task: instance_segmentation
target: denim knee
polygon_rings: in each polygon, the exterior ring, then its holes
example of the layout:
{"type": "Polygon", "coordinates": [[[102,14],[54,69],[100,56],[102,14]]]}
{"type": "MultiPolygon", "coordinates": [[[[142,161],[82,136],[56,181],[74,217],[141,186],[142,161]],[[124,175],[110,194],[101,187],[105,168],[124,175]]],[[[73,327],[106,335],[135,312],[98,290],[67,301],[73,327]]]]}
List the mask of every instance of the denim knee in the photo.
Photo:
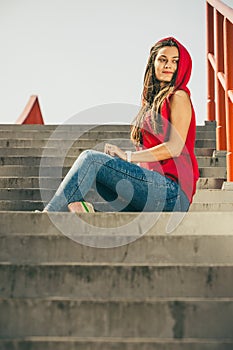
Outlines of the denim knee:
{"type": "Polygon", "coordinates": [[[82,151],[79,156],[78,158],[83,157],[81,158],[87,159],[91,158],[92,161],[93,159],[93,151],[89,149],[82,151]]]}

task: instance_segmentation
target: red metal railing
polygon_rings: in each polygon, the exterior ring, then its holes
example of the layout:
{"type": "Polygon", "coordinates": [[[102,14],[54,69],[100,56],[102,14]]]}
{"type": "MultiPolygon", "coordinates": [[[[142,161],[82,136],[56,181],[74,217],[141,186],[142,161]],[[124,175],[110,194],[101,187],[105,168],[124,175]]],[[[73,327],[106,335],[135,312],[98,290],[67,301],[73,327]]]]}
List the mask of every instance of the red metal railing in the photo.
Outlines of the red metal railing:
{"type": "Polygon", "coordinates": [[[216,150],[227,150],[227,181],[233,181],[233,9],[229,7],[219,0],[207,0],[206,3],[207,37],[207,79],[208,83],[207,90],[207,116],[210,121],[216,120],[217,125],[216,134],[217,141],[216,146],[216,150]]]}
{"type": "Polygon", "coordinates": [[[34,95],[32,95],[29,100],[22,113],[16,121],[15,123],[18,124],[44,124],[43,116],[42,115],[38,98],[38,96],[34,95]]]}

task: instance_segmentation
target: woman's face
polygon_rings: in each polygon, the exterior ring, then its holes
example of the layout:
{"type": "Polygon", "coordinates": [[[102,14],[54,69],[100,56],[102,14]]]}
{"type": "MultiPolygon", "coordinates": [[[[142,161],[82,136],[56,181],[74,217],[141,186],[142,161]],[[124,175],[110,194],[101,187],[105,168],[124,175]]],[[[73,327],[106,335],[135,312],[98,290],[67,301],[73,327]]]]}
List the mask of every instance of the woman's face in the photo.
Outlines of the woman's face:
{"type": "Polygon", "coordinates": [[[177,69],[179,57],[179,52],[176,46],[168,47],[170,46],[165,46],[159,50],[154,62],[155,72],[156,78],[162,83],[159,85],[163,86],[165,82],[166,83],[171,81],[173,76],[177,69]]]}

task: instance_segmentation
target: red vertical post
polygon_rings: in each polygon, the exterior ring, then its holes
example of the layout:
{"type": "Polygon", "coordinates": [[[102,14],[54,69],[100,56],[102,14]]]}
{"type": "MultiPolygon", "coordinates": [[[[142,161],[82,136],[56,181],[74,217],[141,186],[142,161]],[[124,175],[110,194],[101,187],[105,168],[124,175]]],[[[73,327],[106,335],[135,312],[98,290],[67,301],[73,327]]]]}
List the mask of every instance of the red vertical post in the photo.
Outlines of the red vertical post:
{"type": "Polygon", "coordinates": [[[226,108],[226,116],[227,138],[227,181],[232,183],[233,179],[233,104],[230,99],[228,93],[229,90],[233,90],[233,68],[232,70],[233,64],[233,24],[226,18],[224,18],[224,60],[225,68],[226,90],[225,94],[226,108]]]}
{"type": "Polygon", "coordinates": [[[223,34],[223,18],[222,14],[215,9],[215,37],[214,35],[215,43],[215,57],[216,61],[215,82],[215,87],[216,91],[215,95],[216,103],[216,120],[217,124],[216,135],[216,150],[226,150],[226,128],[225,105],[225,92],[224,88],[219,80],[218,76],[218,72],[224,72],[224,57],[223,34]]]}
{"type": "Polygon", "coordinates": [[[211,121],[215,120],[215,105],[214,86],[214,71],[208,58],[208,53],[214,54],[214,23],[213,8],[210,4],[206,3],[206,17],[207,29],[206,27],[207,35],[207,118],[210,122],[211,121]]]}

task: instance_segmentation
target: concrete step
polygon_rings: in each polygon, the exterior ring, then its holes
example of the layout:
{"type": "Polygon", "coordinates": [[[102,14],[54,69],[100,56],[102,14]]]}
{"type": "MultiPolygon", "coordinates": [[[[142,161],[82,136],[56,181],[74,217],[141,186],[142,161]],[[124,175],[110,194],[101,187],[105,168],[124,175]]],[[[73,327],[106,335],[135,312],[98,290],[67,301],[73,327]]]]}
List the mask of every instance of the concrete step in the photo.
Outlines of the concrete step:
{"type": "MultiPolygon", "coordinates": [[[[39,149],[43,153],[45,148],[47,154],[51,153],[50,149],[56,149],[62,151],[67,151],[72,152],[79,150],[92,149],[103,150],[105,142],[110,142],[108,138],[102,139],[89,139],[84,138],[76,140],[52,140],[48,141],[47,139],[40,140],[22,139],[8,140],[10,139],[0,139],[0,144],[1,154],[5,155],[4,151],[8,153],[10,149],[15,148],[19,148],[19,151],[24,148],[28,148],[39,149]]],[[[135,148],[130,140],[125,138],[116,138],[111,142],[121,147],[126,148],[126,147],[130,149],[135,150],[135,148]]]]}
{"type": "MultiPolygon", "coordinates": [[[[70,148],[70,142],[64,141],[62,143],[56,141],[51,143],[52,147],[47,147],[45,152],[49,155],[53,150],[54,148],[58,150],[55,152],[63,152],[67,150],[68,154],[73,156],[77,155],[77,153],[89,148],[98,150],[103,152],[104,144],[105,142],[86,140],[77,140],[70,148]]],[[[36,142],[29,140],[11,140],[13,141],[5,140],[0,140],[0,145],[5,151],[8,146],[9,150],[12,148],[35,148],[40,149],[45,147],[47,143],[43,140],[37,141],[36,142]]],[[[210,148],[203,148],[195,147],[195,155],[197,156],[212,157],[213,153],[215,149],[214,147],[210,148]]],[[[120,147],[134,151],[134,148],[131,143],[127,140],[114,140],[114,143],[120,147]]],[[[12,151],[7,151],[6,150],[6,154],[2,151],[2,155],[7,155],[12,151]]]]}
{"type": "Polygon", "coordinates": [[[232,203],[233,201],[233,191],[229,191],[216,189],[209,189],[207,190],[203,189],[201,190],[197,190],[193,198],[193,203],[220,203],[218,202],[225,203],[232,203]]]}
{"type": "MultiPolygon", "coordinates": [[[[91,128],[90,126],[85,128],[72,128],[74,129],[66,128],[58,128],[53,130],[45,128],[39,130],[31,129],[30,131],[26,129],[19,129],[5,130],[3,131],[0,127],[0,139],[8,137],[9,139],[13,139],[17,137],[21,139],[29,138],[34,139],[43,139],[43,138],[47,139],[51,137],[60,139],[62,138],[66,139],[71,137],[76,139],[76,138],[84,135],[88,135],[88,139],[90,134],[99,135],[107,135],[103,138],[109,138],[108,134],[113,135],[116,137],[115,134],[125,138],[125,136],[130,134],[130,127],[122,128],[117,128],[117,126],[110,128],[101,128],[101,126],[97,128],[91,128]]],[[[196,139],[211,139],[216,140],[216,130],[207,130],[203,129],[199,130],[197,128],[196,135],[196,139]]]]}
{"type": "MultiPolygon", "coordinates": [[[[4,158],[8,156],[13,157],[11,156],[32,157],[40,157],[44,154],[47,157],[51,157],[52,162],[61,158],[61,150],[56,148],[47,148],[46,151],[42,148],[28,147],[22,147],[18,148],[17,146],[12,148],[2,148],[1,151],[2,155],[4,155],[4,158]]],[[[197,156],[198,163],[200,167],[219,166],[226,166],[226,158],[224,157],[201,156],[197,156]]],[[[85,148],[77,148],[73,147],[68,150],[66,155],[66,159],[69,158],[77,158],[79,154],[85,150],[85,148]]],[[[103,145],[96,145],[95,149],[103,152],[103,145]]],[[[120,146],[124,149],[130,149],[125,145],[120,146]]],[[[131,147],[132,151],[134,149],[131,147]]]]}
{"type": "Polygon", "coordinates": [[[18,131],[20,132],[8,131],[0,131],[0,139],[19,139],[48,140],[51,138],[54,140],[69,140],[86,139],[113,139],[117,138],[130,139],[130,130],[126,131],[98,131],[94,130],[84,131],[56,131],[54,134],[49,131],[43,131],[37,132],[39,131],[24,132],[18,131]]]}
{"type": "MultiPolygon", "coordinates": [[[[31,166],[11,165],[0,166],[0,177],[10,177],[8,176],[17,177],[15,176],[24,177],[38,177],[39,175],[40,167],[38,166],[31,166]]],[[[60,171],[63,178],[67,173],[69,171],[70,167],[63,167],[61,171],[61,167],[51,167],[47,166],[49,167],[43,167],[43,173],[41,173],[42,178],[43,177],[49,177],[56,178],[60,176],[60,171]]]]}
{"type": "MultiPolygon", "coordinates": [[[[89,131],[108,132],[130,132],[130,124],[101,124],[97,125],[91,124],[79,124],[73,125],[69,124],[59,125],[28,125],[22,124],[24,125],[8,124],[0,124],[0,132],[29,133],[40,133],[45,132],[49,133],[58,132],[63,132],[76,133],[89,131]]],[[[215,137],[216,135],[216,129],[215,127],[200,125],[196,125],[196,134],[203,133],[209,134],[215,137]]]]}
{"type": "MultiPolygon", "coordinates": [[[[25,176],[29,169],[26,167],[17,167],[17,171],[14,166],[12,167],[5,167],[0,169],[0,172],[7,174],[7,172],[13,174],[10,176],[0,176],[0,187],[1,189],[5,188],[7,190],[15,188],[26,189],[34,188],[35,190],[40,188],[39,178],[38,174],[34,176],[25,176]],[[18,169],[20,169],[20,173],[18,172],[19,176],[16,177],[18,169]],[[20,175],[21,172],[21,177],[20,175]]],[[[221,179],[215,178],[200,178],[197,184],[200,189],[221,189],[223,181],[226,179],[220,178],[221,179]]],[[[43,188],[52,189],[52,190],[57,189],[59,185],[63,178],[58,178],[51,176],[53,177],[40,177],[41,181],[41,184],[43,184],[43,188]]],[[[32,169],[30,166],[29,173],[32,169]]],[[[36,171],[39,172],[39,170],[36,171]]]]}
{"type": "MultiPolygon", "coordinates": [[[[86,147],[82,147],[80,146],[79,148],[75,147],[73,147],[69,149],[61,149],[53,147],[44,149],[46,148],[40,147],[42,148],[34,147],[20,147],[4,148],[0,149],[1,154],[5,157],[10,156],[22,156],[27,157],[25,156],[36,157],[41,157],[42,155],[48,157],[56,157],[60,158],[66,156],[66,158],[69,157],[78,157],[78,155],[86,149],[86,147]]],[[[104,148],[103,144],[95,145],[97,146],[93,145],[92,149],[98,150],[103,152],[104,148]]],[[[126,145],[121,144],[123,145],[121,147],[126,150],[126,145]]],[[[134,150],[132,147],[130,149],[134,150]]],[[[130,148],[128,147],[127,147],[128,150],[130,148]]]]}
{"type": "MultiPolygon", "coordinates": [[[[51,234],[46,231],[39,233],[12,233],[0,235],[0,261],[5,263],[20,264],[69,264],[73,263],[94,264],[132,264],[147,266],[151,264],[156,264],[157,266],[177,265],[204,265],[208,267],[219,265],[233,264],[233,256],[232,252],[233,240],[233,234],[199,234],[162,235],[161,232],[156,235],[145,235],[140,239],[136,239],[128,244],[118,246],[114,248],[98,248],[88,245],[75,242],[62,234],[51,234]]],[[[87,238],[80,236],[80,242],[81,242],[87,238]]],[[[202,216],[199,215],[198,220],[201,221],[202,216]]],[[[97,240],[99,236],[92,238],[97,240]]]]}
{"type": "MultiPolygon", "coordinates": [[[[85,128],[90,127],[90,125],[94,127],[103,129],[122,128],[126,128],[130,126],[130,122],[128,123],[119,123],[97,124],[93,124],[95,123],[87,124],[69,124],[71,123],[63,124],[28,124],[0,124],[0,129],[5,130],[25,129],[26,130],[39,130],[44,129],[53,130],[57,128],[66,129],[71,130],[75,128],[79,129],[80,128],[85,128]]],[[[201,124],[197,125],[197,129],[203,130],[214,130],[216,127],[216,122],[214,121],[209,121],[205,120],[203,124],[201,124]]]]}
{"type": "MultiPolygon", "coordinates": [[[[53,161],[54,166],[56,162],[60,164],[59,159],[66,159],[70,158],[70,161],[77,158],[80,154],[82,152],[87,148],[83,147],[78,147],[80,148],[73,147],[68,150],[56,148],[46,148],[46,151],[44,148],[30,147],[14,147],[10,148],[2,148],[0,151],[2,155],[2,163],[6,158],[19,157],[29,157],[38,158],[43,156],[43,158],[48,158],[48,161],[53,161]]],[[[211,155],[206,156],[198,155],[196,153],[197,160],[200,167],[221,166],[226,166],[226,157],[212,157],[212,149],[211,151],[211,155]]],[[[127,143],[122,142],[121,147],[124,150],[130,150],[135,151],[134,147],[127,147],[127,143]]],[[[91,148],[103,152],[104,148],[103,143],[91,148]]],[[[199,151],[195,152],[198,153],[199,151]]]]}
{"type": "Polygon", "coordinates": [[[190,211],[201,211],[199,212],[206,211],[212,211],[214,212],[219,211],[224,212],[222,211],[232,212],[233,210],[233,202],[231,203],[221,203],[220,199],[219,202],[212,203],[206,202],[208,201],[201,203],[192,203],[190,207],[190,211]]]}
{"type": "MultiPolygon", "coordinates": [[[[130,128],[130,123],[126,124],[120,123],[122,124],[58,124],[47,124],[43,125],[37,124],[24,124],[20,125],[16,124],[0,124],[0,130],[5,131],[17,132],[18,131],[23,132],[21,131],[29,132],[27,131],[38,132],[45,131],[54,132],[55,130],[59,130],[68,132],[81,131],[89,130],[91,127],[91,130],[98,131],[128,131],[130,128]]],[[[201,125],[203,126],[198,126],[198,129],[203,130],[208,130],[207,126],[201,125]]]]}
{"type": "Polygon", "coordinates": [[[197,189],[221,189],[223,184],[226,180],[225,176],[224,178],[204,177],[201,177],[203,178],[199,178],[199,180],[197,182],[197,189]]]}
{"type": "Polygon", "coordinates": [[[213,151],[214,153],[215,148],[201,148],[195,147],[195,155],[197,156],[212,157],[213,155],[213,151]]]}
{"type": "Polygon", "coordinates": [[[201,140],[209,139],[216,140],[216,130],[198,130],[197,128],[196,133],[196,139],[203,139],[201,140]]]}
{"type": "Polygon", "coordinates": [[[0,299],[1,314],[0,317],[0,337],[52,336],[111,337],[142,337],[165,338],[198,338],[202,339],[211,338],[220,340],[225,339],[233,340],[232,324],[233,318],[233,301],[230,297],[225,300],[211,299],[213,300],[197,299],[190,300],[184,299],[178,300],[174,299],[147,301],[96,301],[87,301],[58,299],[54,298],[50,299],[0,299]]]}
{"type": "MultiPolygon", "coordinates": [[[[21,199],[26,199],[30,200],[34,199],[41,200],[41,190],[43,193],[43,197],[47,195],[50,199],[58,187],[62,179],[58,178],[41,178],[42,184],[47,184],[47,188],[40,188],[39,179],[38,177],[13,178],[9,177],[2,177],[0,180],[0,200],[6,199],[10,199],[14,200],[21,199]]],[[[193,198],[193,203],[233,203],[233,191],[227,191],[219,189],[198,189],[195,194],[193,198]]],[[[100,197],[91,189],[88,195],[94,201],[98,201],[100,197]]]]}
{"type": "MultiPolygon", "coordinates": [[[[13,189],[39,189],[40,187],[39,178],[38,176],[30,177],[14,177],[9,176],[3,177],[4,176],[0,177],[0,189],[4,189],[4,187],[7,191],[13,189]]],[[[41,184],[43,184],[43,189],[46,189],[53,190],[57,189],[59,185],[62,180],[62,178],[49,177],[41,177],[41,184]]],[[[202,178],[198,181],[203,180],[202,178]]],[[[221,183],[222,185],[222,180],[221,183]]]]}
{"type": "MultiPolygon", "coordinates": [[[[75,214],[69,213],[51,213],[15,212],[7,212],[1,211],[0,216],[1,222],[0,235],[19,233],[26,234],[32,234],[33,231],[36,234],[44,233],[57,235],[60,232],[51,220],[55,220],[58,226],[65,222],[69,222],[69,228],[75,235],[83,234],[82,229],[85,229],[85,235],[94,234],[91,230],[86,233],[86,228],[89,224],[99,228],[109,228],[109,235],[115,235],[121,225],[128,227],[127,235],[134,237],[144,227],[151,227],[147,234],[152,235],[160,233],[165,234],[167,225],[173,214],[171,213],[128,212],[122,213],[117,212],[113,213],[94,213],[90,214],[84,213],[75,214]],[[140,228],[135,224],[131,233],[128,223],[137,219],[139,216],[141,225],[140,228]],[[77,222],[81,224],[77,228],[77,222]]],[[[232,234],[231,222],[233,224],[233,217],[231,212],[203,212],[201,216],[202,218],[201,223],[199,219],[201,214],[197,212],[180,213],[182,217],[181,223],[174,229],[173,234],[202,234],[206,235],[211,234],[232,234]]],[[[99,229],[98,234],[106,237],[106,232],[99,229]]],[[[122,230],[121,235],[125,234],[122,230]]]]}
{"type": "Polygon", "coordinates": [[[227,174],[226,167],[214,167],[210,166],[212,167],[199,167],[200,178],[201,177],[207,177],[212,178],[210,177],[217,178],[222,178],[226,179],[227,178],[227,174]]]}
{"type": "Polygon", "coordinates": [[[0,200],[0,210],[5,211],[28,211],[43,210],[45,206],[42,202],[41,199],[36,199],[38,200],[29,199],[31,200],[0,200]]]}
{"type": "Polygon", "coordinates": [[[115,264],[97,265],[93,264],[62,264],[24,265],[0,264],[0,278],[1,282],[0,293],[0,298],[61,298],[79,300],[100,300],[104,301],[125,300],[154,300],[158,298],[164,299],[169,298],[220,298],[231,298],[233,294],[233,265],[223,266],[180,266],[174,265],[162,266],[150,265],[146,266],[122,264],[118,265],[115,264]],[[172,288],[167,287],[172,284],[172,288]]]}
{"type": "MultiPolygon", "coordinates": [[[[0,124],[0,129],[3,130],[16,131],[20,130],[29,131],[39,131],[48,130],[53,131],[58,128],[61,130],[65,130],[69,131],[76,130],[85,130],[88,128],[92,127],[93,129],[100,130],[126,130],[130,127],[130,123],[124,123],[126,124],[120,123],[110,123],[108,124],[47,124],[43,125],[39,124],[0,124]]],[[[208,130],[212,131],[216,129],[216,122],[211,122],[205,121],[205,123],[200,125],[196,125],[197,131],[208,130]]]]}
{"type": "MultiPolygon", "coordinates": [[[[221,202],[221,200],[216,198],[217,199],[213,202],[210,200],[212,199],[200,201],[197,200],[192,203],[189,209],[189,211],[193,212],[194,211],[201,211],[199,212],[208,211],[233,211],[233,199],[231,194],[231,200],[229,196],[228,197],[228,201],[224,202],[221,202]]],[[[113,208],[106,202],[98,198],[95,198],[95,196],[91,195],[85,200],[90,201],[94,204],[94,206],[96,211],[105,212],[114,212],[117,211],[113,208]]],[[[46,196],[45,193],[43,198],[50,198],[52,197],[46,196]]]]}
{"type": "MultiPolygon", "coordinates": [[[[98,137],[98,136],[90,138],[85,137],[73,139],[51,139],[51,140],[43,138],[44,139],[35,139],[33,140],[29,138],[28,139],[24,138],[17,138],[14,140],[9,140],[8,138],[4,138],[0,139],[0,148],[23,147],[32,147],[37,148],[48,147],[46,148],[52,147],[62,149],[67,149],[71,147],[76,147],[78,148],[83,147],[86,149],[97,147],[103,147],[106,142],[110,142],[119,146],[128,147],[134,149],[134,147],[128,137],[118,136],[111,137],[109,134],[108,137],[98,137]]],[[[195,145],[196,148],[205,148],[214,149],[216,148],[216,144],[215,140],[205,139],[203,140],[196,140],[195,145]]],[[[213,155],[208,153],[202,155],[213,155]]]]}
{"type": "Polygon", "coordinates": [[[224,157],[215,157],[201,156],[197,156],[198,165],[200,168],[209,167],[226,167],[226,158],[224,157]]]}
{"type": "Polygon", "coordinates": [[[178,265],[189,264],[195,265],[204,264],[233,264],[232,248],[233,244],[233,233],[232,229],[233,219],[232,212],[204,212],[200,213],[194,212],[186,213],[182,221],[171,234],[167,234],[167,227],[172,217],[170,213],[162,213],[156,223],[154,213],[143,213],[140,217],[141,226],[132,223],[132,230],[127,224],[138,217],[138,213],[109,213],[83,214],[59,213],[39,214],[24,212],[0,212],[0,247],[0,261],[16,264],[71,263],[99,263],[142,264],[146,265],[151,264],[161,265],[174,264],[178,265]],[[91,223],[95,233],[86,231],[86,221],[91,223]],[[104,233],[98,228],[101,227],[112,227],[111,231],[107,229],[108,234],[104,233]],[[118,244],[114,245],[117,239],[118,244]],[[106,248],[96,248],[101,246],[106,248]],[[69,226],[69,234],[67,228],[69,226]]]}
{"type": "MultiPolygon", "coordinates": [[[[15,165],[28,166],[35,166],[39,167],[41,163],[41,157],[27,156],[10,156],[6,157],[1,157],[0,160],[0,165],[6,166],[10,165],[17,166],[15,165]]],[[[64,164],[65,167],[71,167],[77,158],[78,157],[71,157],[66,159],[54,157],[43,157],[43,166],[61,166],[64,164]]]]}
{"type": "Polygon", "coordinates": [[[67,168],[68,167],[70,168],[78,157],[78,155],[75,157],[68,157],[64,158],[60,157],[46,157],[24,156],[16,156],[0,157],[0,165],[5,166],[3,167],[10,166],[29,166],[27,167],[35,166],[39,167],[42,161],[42,166],[45,167],[56,167],[63,166],[67,168]]]}
{"type": "MultiPolygon", "coordinates": [[[[12,189],[21,189],[19,190],[28,189],[38,189],[40,188],[39,177],[13,177],[10,176],[6,177],[0,177],[0,191],[1,193],[1,189],[5,189],[7,191],[12,191],[12,189]]],[[[57,178],[52,178],[46,177],[48,178],[41,178],[41,182],[44,184],[47,184],[47,188],[51,190],[53,190],[57,189],[62,180],[63,179],[57,178]]]]}
{"type": "MultiPolygon", "coordinates": [[[[56,178],[60,176],[60,174],[64,177],[70,169],[70,166],[63,166],[65,167],[59,166],[52,166],[40,167],[40,158],[37,158],[19,157],[17,163],[22,163],[17,165],[13,165],[15,161],[12,159],[6,158],[6,162],[13,164],[6,164],[0,167],[0,177],[10,177],[8,176],[17,177],[15,176],[24,177],[38,177],[40,173],[42,177],[49,177],[56,178]],[[32,160],[30,164],[31,158],[32,160]]],[[[210,177],[217,178],[226,179],[226,167],[207,167],[205,168],[200,168],[200,177],[210,177]]],[[[15,160],[18,158],[15,156],[15,160]]]]}
{"type": "MultiPolygon", "coordinates": [[[[0,157],[0,165],[6,166],[11,165],[17,166],[15,165],[30,166],[40,166],[41,163],[43,167],[44,166],[60,166],[71,167],[79,155],[81,153],[77,151],[75,156],[71,157],[71,156],[66,157],[46,156],[40,157],[42,156],[22,156],[18,155],[10,156],[6,156],[0,157]]],[[[204,177],[216,177],[220,177],[214,174],[226,174],[226,166],[221,166],[217,163],[219,165],[217,168],[212,160],[212,165],[208,167],[204,165],[204,167],[199,166],[201,174],[204,170],[204,173],[210,172],[215,175],[201,175],[204,177]]],[[[226,175],[221,175],[222,178],[226,175]]],[[[224,162],[220,163],[224,165],[224,162]]]]}
{"type": "MultiPolygon", "coordinates": [[[[214,202],[214,203],[208,201],[204,202],[200,202],[192,203],[189,209],[189,212],[204,212],[202,211],[214,212],[219,211],[224,212],[232,212],[233,210],[233,200],[229,203],[223,203],[219,200],[218,202],[214,202]]],[[[95,209],[100,212],[113,212],[117,211],[110,207],[108,203],[105,203],[101,201],[102,202],[93,202],[94,204],[95,209]]]]}
{"type": "Polygon", "coordinates": [[[42,198],[48,198],[49,201],[55,193],[56,190],[42,189],[37,188],[37,189],[32,188],[22,189],[9,189],[0,188],[0,201],[8,200],[9,201],[21,201],[25,200],[34,201],[41,201],[41,195],[42,193],[42,198]]]}
{"type": "MultiPolygon", "coordinates": [[[[6,194],[7,199],[0,199],[0,211],[26,211],[43,210],[44,206],[49,202],[55,192],[50,191],[50,192],[43,193],[43,200],[46,201],[44,205],[42,201],[40,193],[39,191],[35,192],[29,190],[28,192],[24,192],[18,195],[18,199],[15,200],[14,193],[10,192],[7,198],[6,194]]],[[[223,203],[219,201],[213,203],[208,201],[199,203],[192,203],[189,209],[190,212],[204,212],[202,211],[213,212],[217,211],[224,212],[229,212],[233,211],[233,202],[229,203],[223,203]]],[[[95,199],[91,195],[84,198],[89,202],[93,203],[94,207],[97,212],[117,212],[115,208],[113,208],[102,200],[101,202],[99,198],[95,199]]]]}
{"type": "MultiPolygon", "coordinates": [[[[23,178],[20,179],[23,181],[15,183],[18,187],[12,187],[12,182],[10,178],[4,178],[7,180],[6,185],[0,188],[0,200],[41,200],[41,194],[43,195],[42,198],[51,198],[54,194],[61,179],[55,179],[57,180],[46,178],[43,183],[49,184],[47,188],[39,188],[39,178],[24,178],[30,180],[28,184],[36,185],[34,188],[29,186],[22,187],[28,183],[25,183],[23,178]],[[7,185],[11,185],[10,187],[7,185]]],[[[219,190],[213,189],[215,190],[198,190],[194,196],[193,203],[229,203],[233,203],[233,191],[229,191],[219,190]]],[[[91,189],[87,195],[89,199],[95,202],[100,201],[100,197],[95,191],[91,189]]],[[[0,182],[4,185],[3,181],[5,179],[1,177],[0,182]]]]}
{"type": "Polygon", "coordinates": [[[199,140],[197,139],[195,143],[195,147],[200,148],[214,148],[215,150],[216,146],[216,141],[214,140],[209,139],[205,139],[199,140]]]}
{"type": "Polygon", "coordinates": [[[217,126],[217,124],[215,120],[214,121],[210,120],[212,121],[206,120],[204,122],[204,127],[207,128],[214,128],[214,130],[217,126]]]}
{"type": "Polygon", "coordinates": [[[225,339],[218,340],[214,339],[168,339],[164,338],[156,339],[151,337],[149,338],[139,338],[135,337],[131,338],[113,337],[104,338],[98,337],[52,337],[34,337],[30,336],[23,339],[0,339],[0,349],[5,350],[24,350],[28,349],[33,350],[78,350],[101,350],[105,349],[112,350],[201,350],[232,350],[233,345],[233,341],[225,339]]]}
{"type": "MultiPolygon", "coordinates": [[[[55,185],[54,181],[51,181],[51,188],[46,188],[48,189],[42,188],[0,188],[0,201],[41,201],[41,197],[44,200],[48,200],[48,201],[52,198],[56,191],[57,187],[55,187],[55,185]]],[[[88,193],[86,197],[86,201],[99,202],[97,201],[103,202],[103,198],[97,193],[92,189],[88,192],[88,193]]],[[[47,185],[47,181],[46,179],[46,183],[47,185]]]]}

